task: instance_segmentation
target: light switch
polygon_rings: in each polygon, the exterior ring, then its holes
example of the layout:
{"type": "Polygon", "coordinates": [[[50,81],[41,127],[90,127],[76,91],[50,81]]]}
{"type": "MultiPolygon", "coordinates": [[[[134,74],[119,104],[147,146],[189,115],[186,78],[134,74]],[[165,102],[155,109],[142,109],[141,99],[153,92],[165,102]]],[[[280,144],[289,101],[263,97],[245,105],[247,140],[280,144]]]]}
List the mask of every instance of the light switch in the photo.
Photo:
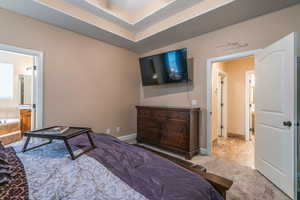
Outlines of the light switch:
{"type": "Polygon", "coordinates": [[[196,100],[192,100],[192,105],[197,105],[198,103],[198,101],[196,100]]]}

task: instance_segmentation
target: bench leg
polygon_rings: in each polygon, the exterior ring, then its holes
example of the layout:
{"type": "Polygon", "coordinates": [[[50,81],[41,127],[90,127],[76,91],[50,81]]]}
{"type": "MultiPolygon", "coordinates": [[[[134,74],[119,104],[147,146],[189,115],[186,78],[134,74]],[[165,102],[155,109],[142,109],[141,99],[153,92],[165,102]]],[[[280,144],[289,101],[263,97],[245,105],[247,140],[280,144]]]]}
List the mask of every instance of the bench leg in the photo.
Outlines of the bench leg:
{"type": "Polygon", "coordinates": [[[92,147],[95,148],[96,147],[92,139],[90,134],[88,133],[87,132],[87,136],[92,147]]]}
{"type": "Polygon", "coordinates": [[[96,147],[92,139],[90,134],[88,132],[86,133],[89,141],[91,145],[91,147],[80,153],[76,155],[74,155],[74,154],[71,147],[68,142],[67,139],[64,140],[66,147],[68,151],[71,156],[71,159],[74,160],[81,156],[82,155],[94,149],[95,147],[96,149],[96,147]]]}
{"type": "Polygon", "coordinates": [[[30,139],[30,137],[27,137],[27,138],[23,147],[22,152],[25,152],[29,143],[30,139]]]}
{"type": "Polygon", "coordinates": [[[64,142],[68,151],[71,156],[71,159],[74,160],[76,159],[70,146],[67,140],[64,140],[64,142]]]}
{"type": "Polygon", "coordinates": [[[30,140],[31,138],[32,137],[28,136],[22,150],[23,153],[27,151],[35,149],[42,146],[47,145],[51,143],[52,143],[52,139],[51,138],[48,142],[40,144],[39,145],[28,148],[27,149],[30,140]]]}

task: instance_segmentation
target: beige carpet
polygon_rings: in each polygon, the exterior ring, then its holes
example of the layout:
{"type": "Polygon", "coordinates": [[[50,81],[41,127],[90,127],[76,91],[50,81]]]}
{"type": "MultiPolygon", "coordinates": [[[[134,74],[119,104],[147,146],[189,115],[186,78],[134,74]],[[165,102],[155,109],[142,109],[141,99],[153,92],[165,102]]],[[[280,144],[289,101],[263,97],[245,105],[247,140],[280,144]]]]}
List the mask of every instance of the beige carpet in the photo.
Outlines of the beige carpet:
{"type": "Polygon", "coordinates": [[[230,200],[286,200],[290,199],[269,181],[257,171],[249,167],[239,165],[233,162],[227,161],[222,160],[215,157],[205,156],[197,156],[192,159],[193,164],[194,163],[200,164],[208,169],[208,171],[217,175],[233,180],[234,183],[230,189],[227,194],[227,199],[230,200]]]}
{"type": "MultiPolygon", "coordinates": [[[[194,156],[191,162],[202,165],[207,168],[207,171],[234,181],[233,185],[227,193],[227,200],[289,200],[291,199],[282,192],[262,175],[257,171],[249,167],[241,165],[235,162],[220,159],[214,156],[199,156],[194,156]]],[[[177,155],[149,145],[144,145],[146,146],[177,157],[184,159],[183,157],[177,155]]],[[[136,143],[136,141],[126,141],[132,144],[136,143]]]]}
{"type": "Polygon", "coordinates": [[[269,181],[257,171],[254,168],[254,146],[255,138],[251,141],[247,141],[237,138],[218,138],[212,149],[214,157],[204,157],[198,156],[193,159],[193,162],[201,164],[208,168],[209,171],[211,172],[230,179],[234,181],[234,184],[228,193],[228,199],[270,199],[279,200],[290,199],[285,195],[269,181]]]}

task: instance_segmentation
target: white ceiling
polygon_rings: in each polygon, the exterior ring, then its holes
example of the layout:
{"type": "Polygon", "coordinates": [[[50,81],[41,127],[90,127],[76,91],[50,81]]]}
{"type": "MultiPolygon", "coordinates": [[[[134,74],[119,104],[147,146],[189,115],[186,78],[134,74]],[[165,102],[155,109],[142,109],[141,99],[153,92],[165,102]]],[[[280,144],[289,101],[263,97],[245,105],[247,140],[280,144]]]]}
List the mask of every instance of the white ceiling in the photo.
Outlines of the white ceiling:
{"type": "MultiPolygon", "coordinates": [[[[139,0],[83,0],[64,0],[60,2],[67,3],[69,7],[73,6],[90,13],[96,16],[114,23],[132,32],[137,32],[141,31],[149,26],[166,19],[172,16],[193,6],[198,3],[202,2],[204,0],[139,0]],[[140,2],[136,4],[133,2],[140,2]]],[[[40,2],[48,4],[53,4],[53,1],[44,0],[40,0],[40,2]]],[[[230,2],[234,0],[216,0],[222,2],[230,2]]],[[[62,6],[57,5],[58,8],[62,6]]]]}
{"type": "Polygon", "coordinates": [[[121,9],[130,14],[131,13],[135,13],[140,11],[138,10],[144,9],[149,6],[151,6],[151,4],[159,2],[161,0],[108,0],[108,7],[117,7],[121,9]]]}
{"type": "Polygon", "coordinates": [[[0,7],[29,16],[48,23],[56,25],[69,30],[137,52],[144,52],[176,42],[200,35],[230,25],[290,6],[300,2],[300,0],[0,0],[0,7]]]}

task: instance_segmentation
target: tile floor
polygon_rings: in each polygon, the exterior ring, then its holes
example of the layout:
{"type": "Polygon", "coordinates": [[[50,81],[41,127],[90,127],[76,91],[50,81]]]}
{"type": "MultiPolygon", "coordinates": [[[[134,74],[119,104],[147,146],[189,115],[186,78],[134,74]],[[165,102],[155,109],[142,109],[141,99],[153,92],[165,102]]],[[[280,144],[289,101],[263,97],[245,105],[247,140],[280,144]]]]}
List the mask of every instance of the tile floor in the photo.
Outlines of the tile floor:
{"type": "Polygon", "coordinates": [[[243,139],[235,137],[227,137],[229,138],[218,137],[216,141],[212,146],[212,151],[213,155],[223,160],[231,161],[241,165],[246,166],[253,168],[254,168],[254,145],[255,141],[254,136],[252,140],[253,141],[247,141],[243,139]]]}

